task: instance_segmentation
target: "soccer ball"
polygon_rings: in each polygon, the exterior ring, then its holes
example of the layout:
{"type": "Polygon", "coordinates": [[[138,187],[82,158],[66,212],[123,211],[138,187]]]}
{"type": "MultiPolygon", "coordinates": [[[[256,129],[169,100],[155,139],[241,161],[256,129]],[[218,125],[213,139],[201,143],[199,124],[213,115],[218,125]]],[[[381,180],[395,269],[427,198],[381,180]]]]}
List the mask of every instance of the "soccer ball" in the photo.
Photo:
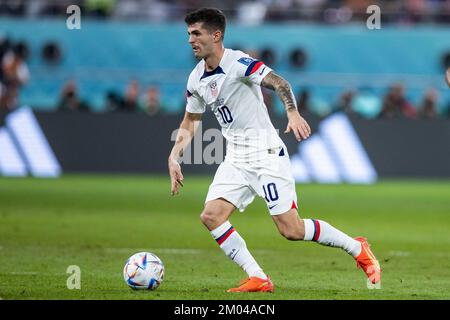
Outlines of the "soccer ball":
{"type": "Polygon", "coordinates": [[[162,262],[155,254],[147,252],[141,252],[135,254],[128,259],[124,267],[123,272],[124,279],[128,286],[136,290],[154,290],[159,287],[164,278],[164,266],[162,262]]]}

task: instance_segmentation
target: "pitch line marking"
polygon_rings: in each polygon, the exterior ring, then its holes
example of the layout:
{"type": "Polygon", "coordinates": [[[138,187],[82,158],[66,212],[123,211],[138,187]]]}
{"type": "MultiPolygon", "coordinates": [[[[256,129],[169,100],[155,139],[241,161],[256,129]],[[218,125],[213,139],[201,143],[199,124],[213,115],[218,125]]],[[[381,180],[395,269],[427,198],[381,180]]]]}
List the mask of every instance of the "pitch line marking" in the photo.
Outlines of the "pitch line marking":
{"type": "Polygon", "coordinates": [[[411,252],[407,251],[390,251],[389,250],[388,255],[393,256],[406,257],[411,255],[411,252]]]}
{"type": "Polygon", "coordinates": [[[36,275],[39,273],[37,272],[10,272],[6,274],[15,275],[36,275]]]}
{"type": "Polygon", "coordinates": [[[106,248],[103,250],[107,252],[118,253],[122,253],[143,252],[153,252],[157,253],[176,254],[199,254],[206,251],[207,250],[199,249],[193,249],[173,248],[106,248]]]}
{"type": "MultiPolygon", "coordinates": [[[[103,250],[107,252],[116,253],[122,253],[145,252],[151,252],[165,254],[192,254],[192,255],[210,252],[213,249],[196,249],[174,248],[104,248],[103,250]]],[[[256,249],[251,251],[256,254],[273,254],[274,250],[256,249]]]]}

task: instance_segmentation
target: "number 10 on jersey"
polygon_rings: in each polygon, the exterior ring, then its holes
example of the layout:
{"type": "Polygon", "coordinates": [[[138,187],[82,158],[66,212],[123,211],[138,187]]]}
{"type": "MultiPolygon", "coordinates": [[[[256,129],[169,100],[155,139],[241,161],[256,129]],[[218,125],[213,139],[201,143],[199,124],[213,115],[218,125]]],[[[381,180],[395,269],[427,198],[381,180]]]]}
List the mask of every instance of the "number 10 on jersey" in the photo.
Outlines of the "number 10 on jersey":
{"type": "Polygon", "coordinates": [[[224,123],[227,124],[231,123],[233,120],[233,116],[232,118],[231,112],[227,106],[222,106],[217,109],[224,123]]]}
{"type": "Polygon", "coordinates": [[[265,200],[268,202],[270,202],[278,200],[279,198],[278,192],[276,187],[275,183],[270,183],[266,185],[263,185],[263,191],[265,196],[265,200]]]}

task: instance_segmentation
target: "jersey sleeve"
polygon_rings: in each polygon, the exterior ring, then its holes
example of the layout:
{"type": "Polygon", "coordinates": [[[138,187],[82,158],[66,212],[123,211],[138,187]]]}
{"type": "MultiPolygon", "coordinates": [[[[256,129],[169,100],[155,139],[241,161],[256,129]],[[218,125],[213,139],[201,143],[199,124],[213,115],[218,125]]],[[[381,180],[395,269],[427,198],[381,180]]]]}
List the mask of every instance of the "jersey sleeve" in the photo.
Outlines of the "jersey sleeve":
{"type": "Polygon", "coordinates": [[[206,108],[206,105],[198,94],[195,87],[193,77],[194,79],[194,76],[192,72],[188,80],[186,92],[186,96],[187,102],[186,107],[186,111],[190,113],[204,113],[206,108]]]}
{"type": "Polygon", "coordinates": [[[256,85],[260,85],[262,80],[266,75],[272,71],[272,69],[264,64],[263,62],[248,56],[243,56],[236,60],[238,75],[243,78],[248,80],[256,85]]]}

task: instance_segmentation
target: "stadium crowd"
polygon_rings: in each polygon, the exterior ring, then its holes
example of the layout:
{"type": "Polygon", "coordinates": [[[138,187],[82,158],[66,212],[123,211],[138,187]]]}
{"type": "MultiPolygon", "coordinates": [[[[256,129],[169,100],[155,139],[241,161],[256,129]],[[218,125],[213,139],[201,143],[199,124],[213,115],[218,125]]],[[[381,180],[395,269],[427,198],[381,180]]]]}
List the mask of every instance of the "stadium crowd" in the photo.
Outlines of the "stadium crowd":
{"type": "MultiPolygon", "coordinates": [[[[71,4],[81,5],[83,14],[99,18],[123,19],[140,17],[151,20],[157,16],[161,19],[181,19],[186,12],[203,5],[216,6],[224,9],[233,20],[243,19],[243,12],[253,12],[245,18],[245,22],[282,21],[297,20],[339,23],[357,19],[359,13],[364,13],[359,18],[367,18],[365,8],[374,2],[393,15],[383,15],[383,22],[414,23],[434,22],[450,23],[450,0],[361,1],[345,0],[284,0],[230,1],[226,2],[197,0],[60,0],[25,1],[21,0],[0,0],[0,15],[27,17],[55,15],[66,15],[66,7],[71,4]]],[[[420,101],[410,102],[403,83],[392,83],[381,93],[369,87],[345,89],[336,97],[326,102],[316,99],[313,88],[301,87],[296,94],[299,107],[303,114],[312,114],[322,117],[339,110],[366,118],[429,118],[450,117],[450,102],[440,101],[438,89],[432,87],[424,89],[420,101]]],[[[5,37],[0,39],[0,110],[12,110],[19,105],[18,99],[20,90],[29,82],[30,72],[27,63],[30,53],[27,43],[22,41],[15,42],[5,37]]],[[[105,101],[102,110],[109,112],[114,111],[143,112],[151,116],[160,113],[167,112],[161,89],[157,84],[140,83],[138,79],[133,79],[121,90],[110,90],[104,93],[105,101]]],[[[79,84],[75,78],[62,83],[57,105],[53,109],[72,111],[93,111],[90,101],[83,100],[79,84]]],[[[56,41],[43,44],[41,55],[44,63],[56,66],[62,60],[60,46],[56,41]]],[[[268,47],[260,52],[247,52],[251,55],[259,58],[270,66],[275,59],[275,52],[268,47]]],[[[290,55],[290,63],[295,66],[301,68],[306,60],[307,53],[297,49],[290,55]]],[[[264,90],[265,101],[270,112],[276,113],[276,98],[273,92],[264,90]]],[[[176,109],[182,112],[184,108],[184,99],[180,91],[180,104],[176,109]]],[[[447,55],[442,63],[450,68],[450,54],[447,55]]]]}
{"type": "MultiPolygon", "coordinates": [[[[401,117],[413,119],[418,118],[445,118],[450,117],[450,104],[446,106],[439,106],[439,91],[431,87],[424,91],[420,102],[415,104],[410,101],[405,93],[405,86],[400,82],[394,83],[381,95],[374,92],[373,88],[364,87],[345,90],[331,102],[319,101],[313,97],[311,88],[303,87],[296,92],[298,105],[302,114],[323,117],[335,111],[342,111],[370,119],[379,118],[397,118],[401,117]]],[[[20,89],[29,82],[30,72],[27,63],[29,52],[27,42],[13,42],[7,39],[0,40],[0,110],[12,110],[19,105],[18,97],[20,89]]],[[[160,113],[164,113],[166,109],[160,91],[160,87],[156,84],[141,84],[138,79],[132,79],[121,92],[113,90],[105,92],[105,104],[102,110],[109,112],[121,111],[130,112],[143,112],[150,116],[160,113]]],[[[62,84],[57,105],[54,109],[68,111],[93,111],[88,101],[84,101],[79,91],[79,85],[76,80],[72,79],[62,84]]],[[[60,58],[56,43],[45,45],[42,55],[47,62],[56,64],[60,58]]],[[[276,98],[273,92],[263,89],[266,104],[270,113],[276,114],[276,98]]],[[[180,91],[180,113],[184,110],[184,99],[180,91]]],[[[265,60],[270,61],[270,53],[265,52],[265,60]]],[[[256,52],[252,52],[254,56],[262,56],[256,52]]]]}
{"type": "Polygon", "coordinates": [[[284,22],[289,21],[310,21],[334,24],[340,24],[367,19],[366,8],[371,5],[379,5],[382,11],[384,23],[399,23],[403,24],[426,23],[450,23],[450,0],[249,0],[245,1],[231,0],[226,1],[214,0],[40,0],[36,1],[18,0],[0,0],[0,15],[26,16],[31,17],[54,15],[62,16],[66,14],[67,7],[74,4],[80,6],[84,15],[99,18],[124,19],[142,19],[154,21],[180,20],[187,12],[202,6],[211,6],[221,8],[230,19],[238,20],[245,23],[262,23],[268,21],[284,22]]]}
{"type": "Polygon", "coordinates": [[[1,64],[0,69],[0,109],[12,109],[16,107],[18,103],[18,97],[20,88],[28,82],[30,76],[28,67],[26,61],[29,53],[28,50],[28,46],[23,42],[11,43],[7,38],[0,42],[0,60],[1,64]]]}
{"type": "MultiPolygon", "coordinates": [[[[393,83],[383,96],[376,95],[371,88],[362,88],[345,91],[330,104],[321,104],[311,99],[311,94],[307,87],[299,90],[296,94],[299,111],[305,116],[312,115],[320,117],[324,117],[334,112],[341,111],[368,119],[374,119],[378,118],[387,119],[401,118],[418,119],[450,118],[450,103],[443,112],[439,110],[439,91],[431,87],[425,91],[419,104],[415,105],[405,96],[405,89],[402,83],[393,83]]],[[[160,91],[158,85],[150,85],[141,90],[142,85],[134,78],[124,89],[123,93],[114,91],[108,91],[105,98],[106,104],[103,109],[107,112],[143,112],[150,116],[166,112],[160,97],[160,91]]],[[[80,95],[75,81],[70,79],[63,87],[57,108],[58,110],[73,111],[90,111],[89,105],[80,99],[80,95]]],[[[270,114],[275,114],[275,104],[276,94],[263,88],[265,102],[270,114]]],[[[180,98],[180,112],[184,111],[184,99],[180,98]]]]}

